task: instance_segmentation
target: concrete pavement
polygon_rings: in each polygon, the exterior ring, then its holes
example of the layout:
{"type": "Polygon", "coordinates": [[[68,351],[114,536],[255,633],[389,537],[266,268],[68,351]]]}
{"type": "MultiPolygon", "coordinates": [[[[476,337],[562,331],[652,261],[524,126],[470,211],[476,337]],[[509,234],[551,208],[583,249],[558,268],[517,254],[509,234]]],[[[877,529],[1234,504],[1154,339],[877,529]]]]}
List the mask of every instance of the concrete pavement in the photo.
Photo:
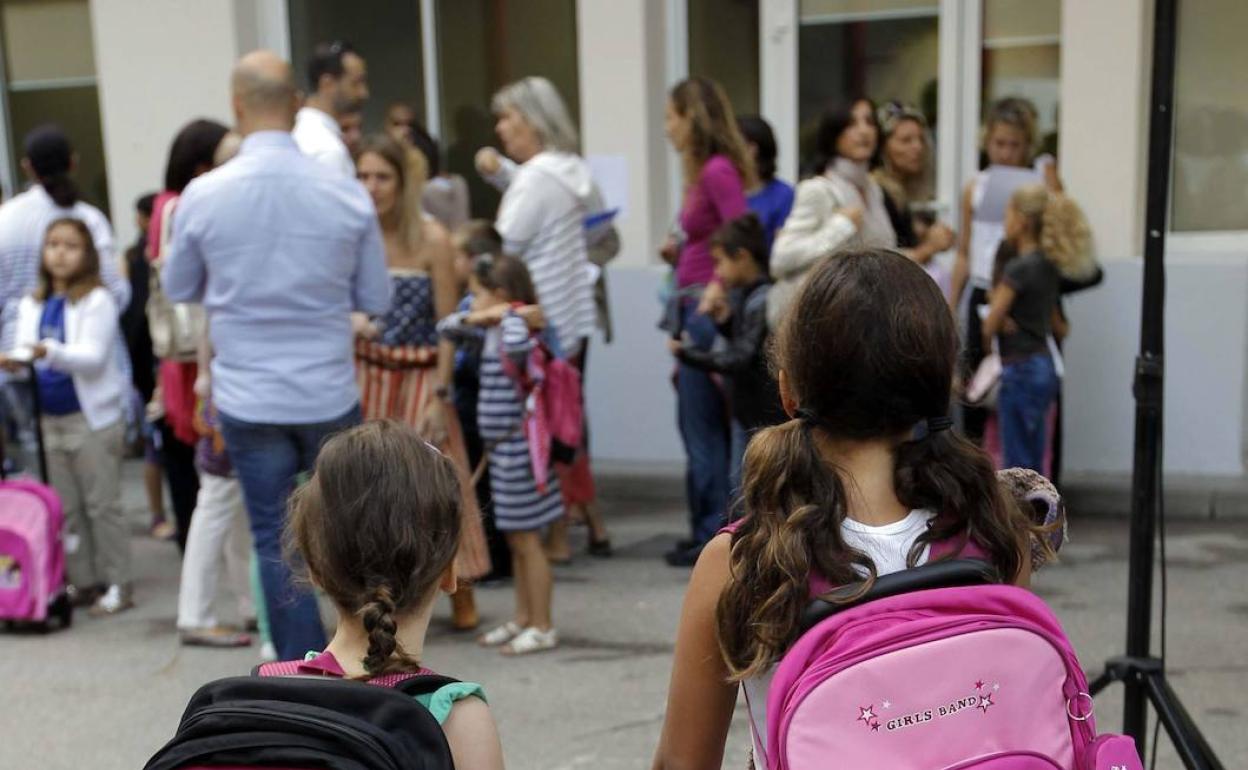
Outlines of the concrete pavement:
{"type": "MultiPolygon", "coordinates": [[[[438,613],[427,649],[427,664],[442,672],[484,683],[500,725],[509,769],[637,768],[649,765],[663,717],[672,643],[687,573],[664,566],[659,556],[682,531],[683,513],[678,505],[615,499],[605,505],[618,555],[606,562],[580,557],[573,566],[557,570],[556,619],[565,643],[557,652],[518,660],[505,659],[448,630],[446,609],[438,613]]],[[[138,609],[99,621],[79,613],[71,630],[46,636],[0,634],[0,768],[137,768],[172,734],[187,698],[205,680],[246,672],[256,661],[256,649],[225,651],[179,647],[174,630],[178,560],[173,545],[135,537],[138,609]]],[[[1170,542],[1169,654],[1172,682],[1228,768],[1248,767],[1248,733],[1241,726],[1248,709],[1248,521],[1173,523],[1170,542]]],[[[1126,523],[1116,519],[1084,519],[1077,510],[1063,564],[1037,575],[1036,588],[1057,610],[1086,667],[1093,670],[1122,647],[1126,588],[1126,523]]],[[[509,587],[478,590],[479,601],[487,623],[506,618],[511,603],[509,587]]],[[[746,767],[748,728],[739,707],[724,767],[746,767]]],[[[1119,721],[1121,690],[1115,689],[1096,703],[1102,730],[1114,729],[1119,721]]],[[[137,524],[143,520],[136,466],[127,464],[126,503],[137,524]]],[[[1158,767],[1179,766],[1164,741],[1158,767]]]]}

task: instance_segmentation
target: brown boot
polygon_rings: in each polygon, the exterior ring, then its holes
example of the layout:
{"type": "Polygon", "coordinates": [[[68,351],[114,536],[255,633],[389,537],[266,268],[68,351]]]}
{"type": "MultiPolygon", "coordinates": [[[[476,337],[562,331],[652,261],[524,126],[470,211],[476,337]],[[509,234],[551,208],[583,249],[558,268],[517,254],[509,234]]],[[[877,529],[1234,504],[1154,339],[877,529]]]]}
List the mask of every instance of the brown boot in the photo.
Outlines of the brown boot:
{"type": "Polygon", "coordinates": [[[479,621],[472,585],[461,585],[455,593],[450,596],[452,608],[452,624],[454,629],[458,631],[468,631],[477,628],[479,621]]]}

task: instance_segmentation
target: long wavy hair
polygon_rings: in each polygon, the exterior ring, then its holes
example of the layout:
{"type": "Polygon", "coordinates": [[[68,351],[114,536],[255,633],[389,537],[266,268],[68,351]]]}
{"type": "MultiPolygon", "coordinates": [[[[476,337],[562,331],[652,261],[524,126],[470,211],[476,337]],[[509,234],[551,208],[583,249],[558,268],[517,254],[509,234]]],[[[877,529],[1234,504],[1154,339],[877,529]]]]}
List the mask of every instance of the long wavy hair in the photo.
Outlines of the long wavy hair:
{"type": "Polygon", "coordinates": [[[1028,226],[1035,235],[1046,258],[1050,260],[1064,277],[1075,279],[1083,278],[1095,270],[1095,263],[1091,256],[1091,231],[1083,212],[1073,200],[1062,193],[1051,191],[1043,184],[1034,184],[1018,188],[1009,201],[1027,221],[1028,226]]]}
{"type": "Polygon", "coordinates": [[[401,240],[412,252],[422,247],[424,236],[424,212],[422,200],[428,177],[428,163],[423,152],[402,145],[388,134],[379,133],[365,137],[361,142],[356,157],[357,161],[366,154],[372,153],[383,159],[396,173],[400,192],[395,204],[399,210],[399,231],[401,240]]]}
{"type": "Polygon", "coordinates": [[[824,447],[830,440],[894,440],[894,486],[898,499],[909,508],[934,511],[935,517],[907,557],[913,567],[927,546],[938,541],[955,541],[955,554],[971,540],[986,552],[1003,576],[1014,578],[1022,568],[1027,520],[999,487],[988,455],[950,429],[913,439],[914,428],[927,419],[946,416],[950,408],[958,354],[958,338],[954,320],[936,283],[913,261],[888,250],[863,250],[831,256],[813,270],[777,335],[773,354],[775,367],[785,375],[788,394],[800,404],[799,417],[757,434],[747,449],[743,474],[744,520],[732,538],[729,581],[718,602],[717,621],[719,646],[735,682],[759,674],[773,665],[797,637],[812,574],[822,575],[834,586],[857,586],[856,596],[869,589],[878,575],[870,557],[846,544],[840,528],[847,515],[847,489],[855,480],[828,460],[824,447]]]}
{"type": "Polygon", "coordinates": [[[680,116],[689,119],[691,128],[689,142],[682,152],[683,175],[686,188],[696,184],[705,164],[713,155],[721,154],[728,158],[741,177],[744,189],[749,190],[756,186],[758,177],[747,145],[740,131],[731,105],[722,87],[716,81],[700,76],[694,76],[681,81],[672,88],[669,94],[673,107],[680,116]]]}

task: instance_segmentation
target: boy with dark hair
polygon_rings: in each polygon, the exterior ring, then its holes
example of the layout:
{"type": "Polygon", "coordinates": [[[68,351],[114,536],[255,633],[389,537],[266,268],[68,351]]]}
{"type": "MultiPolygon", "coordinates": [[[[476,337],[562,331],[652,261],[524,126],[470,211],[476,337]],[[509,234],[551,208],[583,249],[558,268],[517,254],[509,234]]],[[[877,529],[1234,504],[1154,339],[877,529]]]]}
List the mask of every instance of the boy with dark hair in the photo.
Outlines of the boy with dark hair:
{"type": "Polygon", "coordinates": [[[708,351],[699,349],[685,339],[669,340],[670,351],[681,361],[693,367],[726,375],[729,381],[728,396],[732,417],[731,483],[734,490],[739,490],[741,464],[750,436],[759,429],[778,424],[786,419],[781,406],[777,384],[770,370],[767,356],[769,333],[766,318],[767,296],[771,286],[765,229],[757,216],[750,213],[723,224],[713,235],[710,243],[717,277],[728,291],[727,301],[713,308],[712,314],[727,345],[717,345],[708,351]]]}

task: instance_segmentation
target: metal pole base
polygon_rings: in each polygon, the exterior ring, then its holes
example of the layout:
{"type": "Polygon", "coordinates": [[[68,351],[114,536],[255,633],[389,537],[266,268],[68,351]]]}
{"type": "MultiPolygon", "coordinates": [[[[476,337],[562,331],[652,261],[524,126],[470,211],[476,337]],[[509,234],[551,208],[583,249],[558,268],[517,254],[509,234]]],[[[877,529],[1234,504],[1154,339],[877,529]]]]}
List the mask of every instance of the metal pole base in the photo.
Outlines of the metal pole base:
{"type": "MultiPolygon", "coordinates": [[[[1095,696],[1112,683],[1121,682],[1140,686],[1155,709],[1183,764],[1189,770],[1225,770],[1223,766],[1167,681],[1161,659],[1154,658],[1139,658],[1123,656],[1108,660],[1104,673],[1089,685],[1090,695],[1095,696]]],[[[1142,736],[1137,736],[1137,747],[1143,757],[1145,748],[1142,736]]]]}

